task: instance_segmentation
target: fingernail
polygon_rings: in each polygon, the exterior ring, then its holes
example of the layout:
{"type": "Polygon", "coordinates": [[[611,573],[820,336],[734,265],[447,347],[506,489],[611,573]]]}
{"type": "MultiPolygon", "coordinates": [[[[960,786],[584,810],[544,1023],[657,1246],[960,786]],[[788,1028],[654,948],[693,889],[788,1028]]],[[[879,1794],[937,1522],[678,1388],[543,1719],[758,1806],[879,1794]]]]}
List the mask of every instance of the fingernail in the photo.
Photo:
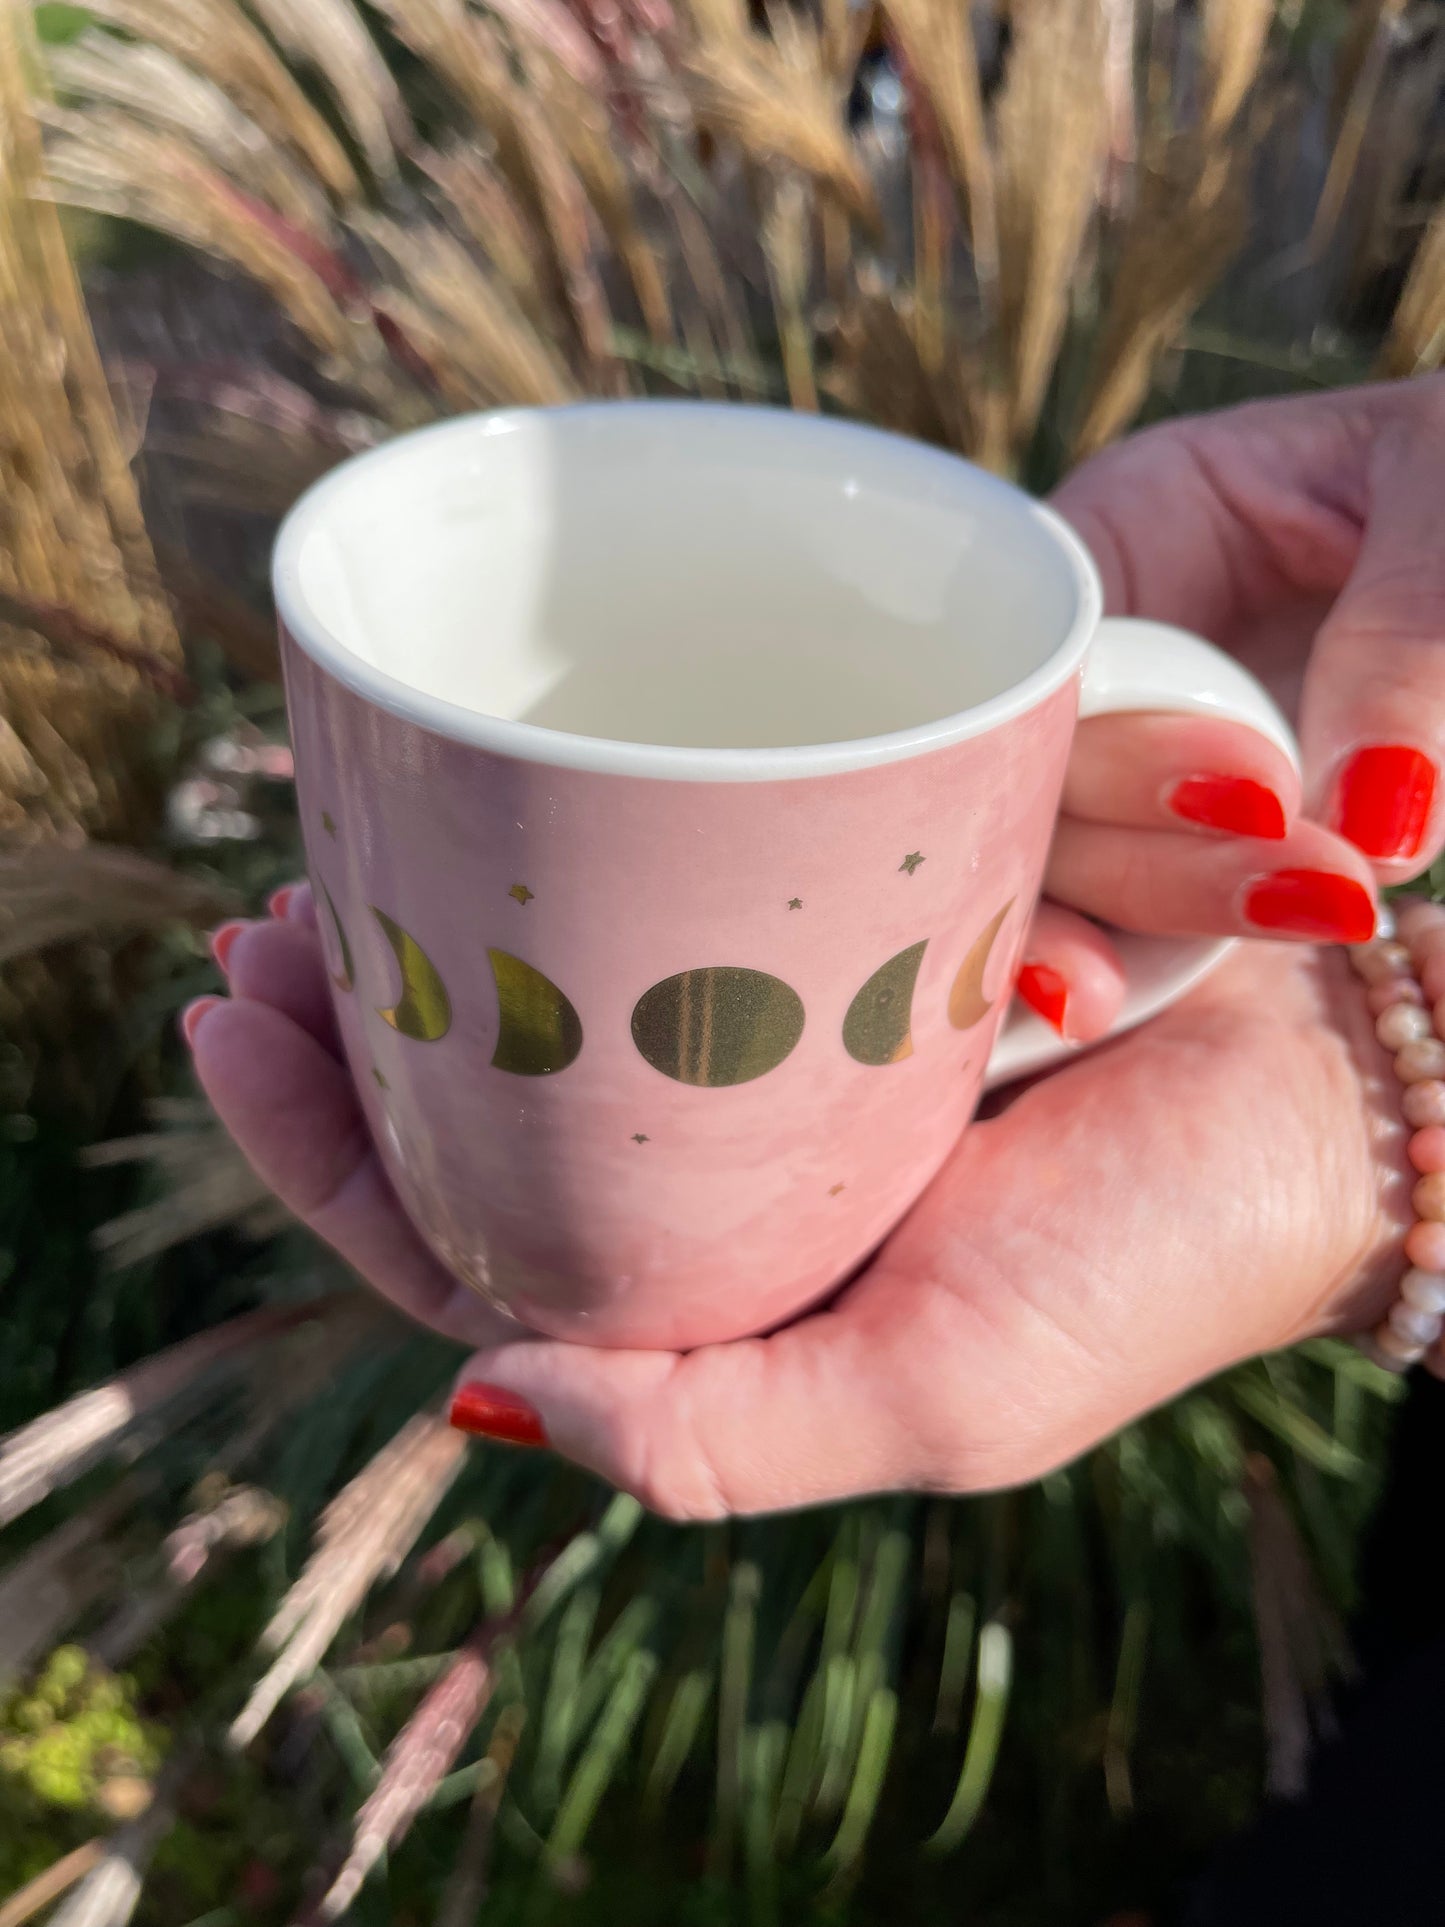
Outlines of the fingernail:
{"type": "Polygon", "coordinates": [[[478,1382],[462,1386],[454,1395],[449,1412],[449,1424],[463,1432],[523,1446],[545,1446],[548,1442],[541,1416],[529,1402],[507,1389],[491,1384],[478,1382]]]}
{"type": "Polygon", "coordinates": [[[1063,1037],[1069,985],[1063,975],[1051,967],[1040,964],[1025,964],[1019,972],[1016,984],[1017,992],[1024,1002],[1063,1037]]]}
{"type": "Polygon", "coordinates": [[[288,913],[288,908],[296,890],[296,885],[285,885],[273,892],[268,900],[268,909],[270,914],[277,919],[284,919],[288,913]]]}
{"type": "Polygon", "coordinates": [[[1256,879],[1246,887],[1242,911],[1247,920],[1261,930],[1330,942],[1360,943],[1370,940],[1375,930],[1376,912],[1368,891],[1356,880],[1334,873],[1302,869],[1287,869],[1256,879]]]}
{"type": "Polygon", "coordinates": [[[1169,809],[1181,819],[1207,828],[1242,836],[1276,840],[1284,838],[1287,827],[1284,808],[1278,795],[1266,785],[1249,778],[1221,775],[1197,775],[1178,782],[1167,799],[1169,809]]]}
{"type": "Polygon", "coordinates": [[[212,1009],[219,1006],[225,1000],[216,996],[205,996],[191,1002],[182,1012],[179,1021],[181,1030],[187,1044],[193,1046],[197,1030],[204,1016],[212,1009]]]}
{"type": "Polygon", "coordinates": [[[1358,750],[1343,768],[1337,787],[1335,818],[1338,831],[1368,856],[1378,859],[1408,858],[1418,853],[1424,843],[1438,778],[1434,761],[1417,748],[1399,745],[1377,745],[1358,750]]]}
{"type": "Polygon", "coordinates": [[[232,921],[224,924],[211,934],[210,948],[215,961],[224,972],[227,968],[227,959],[233,946],[245,926],[244,921],[232,921]]]}

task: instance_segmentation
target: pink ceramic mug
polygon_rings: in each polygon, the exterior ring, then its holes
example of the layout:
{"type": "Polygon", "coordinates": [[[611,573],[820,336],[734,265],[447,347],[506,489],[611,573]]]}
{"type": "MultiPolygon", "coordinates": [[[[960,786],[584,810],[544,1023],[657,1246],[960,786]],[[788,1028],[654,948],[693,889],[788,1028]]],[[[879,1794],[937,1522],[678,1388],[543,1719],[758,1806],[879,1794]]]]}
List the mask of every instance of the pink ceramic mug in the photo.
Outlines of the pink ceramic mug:
{"type": "MultiPolygon", "coordinates": [[[[1078,713],[1149,708],[1227,714],[1294,748],[1270,700],[1230,659],[1179,631],[1100,618],[1100,587],[1086,552],[1064,523],[1023,494],[948,454],[836,421],[725,405],[608,403],[457,419],[351,460],[307,493],[282,528],[275,569],[302,820],[345,1046],[380,1151],[404,1205],[446,1266],[530,1328],[590,1343],[683,1348],[766,1329],[832,1289],[878,1244],[940,1167],[986,1086],[1061,1055],[1056,1037],[1018,1011],[1000,1028],[1040,881],[1078,713]]],[[[1132,985],[1124,1023],[1136,1023],[1190,986],[1227,945],[1126,940],[1132,985]]]]}

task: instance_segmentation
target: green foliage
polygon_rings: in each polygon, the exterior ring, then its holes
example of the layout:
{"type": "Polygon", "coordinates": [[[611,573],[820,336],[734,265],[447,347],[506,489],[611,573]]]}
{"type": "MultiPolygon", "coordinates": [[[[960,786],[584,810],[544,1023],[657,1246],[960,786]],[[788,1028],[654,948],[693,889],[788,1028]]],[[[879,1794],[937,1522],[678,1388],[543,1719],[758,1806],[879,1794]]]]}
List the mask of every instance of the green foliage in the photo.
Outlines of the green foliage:
{"type": "Polygon", "coordinates": [[[149,1781],[160,1766],[167,1745],[164,1731],[139,1713],[134,1684],[95,1665],[81,1648],[69,1644],[53,1650],[37,1679],[0,1697],[0,1892],[24,1883],[72,1845],[77,1822],[88,1822],[87,1832],[110,1826],[103,1803],[108,1783],[149,1781]]]}
{"type": "Polygon", "coordinates": [[[85,8],[71,4],[66,0],[43,0],[34,8],[34,19],[37,33],[42,42],[51,45],[63,45],[77,38],[92,22],[93,17],[85,8]]]}

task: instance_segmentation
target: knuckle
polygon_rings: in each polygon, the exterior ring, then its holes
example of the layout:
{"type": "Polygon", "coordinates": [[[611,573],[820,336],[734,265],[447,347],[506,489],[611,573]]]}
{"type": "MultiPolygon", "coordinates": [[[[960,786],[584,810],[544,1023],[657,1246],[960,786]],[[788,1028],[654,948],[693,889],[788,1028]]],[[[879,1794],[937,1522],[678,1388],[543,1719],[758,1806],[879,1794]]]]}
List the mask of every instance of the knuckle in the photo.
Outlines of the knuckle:
{"type": "Polygon", "coordinates": [[[680,1524],[715,1523],[731,1516],[732,1509],[705,1477],[696,1476],[687,1466],[673,1464],[625,1481],[625,1487],[647,1510],[665,1521],[680,1524]]]}
{"type": "Polygon", "coordinates": [[[1038,1450],[1030,1435],[1005,1427],[989,1435],[961,1411],[959,1400],[930,1397],[911,1400],[908,1417],[911,1472],[904,1482],[909,1489],[934,1495],[963,1496],[1025,1484],[1048,1469],[1048,1454],[1038,1450]]]}
{"type": "Polygon", "coordinates": [[[919,1311],[910,1343],[893,1375],[889,1418],[901,1441],[894,1455],[908,1470],[899,1483],[928,1493],[962,1495],[1007,1489],[1032,1483],[1075,1455],[1079,1448],[1078,1416],[1073,1397],[1059,1395],[1051,1374],[991,1370],[985,1361],[1011,1357],[1020,1361],[1029,1348],[1009,1311],[991,1310],[988,1294],[972,1294],[963,1302],[941,1292],[919,1311]],[[946,1369],[949,1360],[979,1362],[960,1371],[946,1369]]]}
{"type": "Polygon", "coordinates": [[[660,1414],[647,1419],[630,1418],[620,1423],[609,1454],[617,1483],[657,1517],[676,1523],[708,1523],[725,1519],[733,1513],[723,1481],[696,1440],[671,1421],[667,1401],[659,1401],[660,1414]]]}
{"type": "Polygon", "coordinates": [[[1005,1433],[992,1422],[991,1400],[982,1398],[945,1362],[968,1356],[967,1343],[961,1350],[959,1310],[944,1299],[917,1309],[910,1323],[910,1344],[894,1351],[885,1381],[887,1389],[874,1416],[880,1470],[891,1470],[894,1483],[908,1490],[953,1495],[979,1490],[989,1482],[985,1464],[1006,1441],[1005,1433]]]}
{"type": "Polygon", "coordinates": [[[1341,610],[1334,626],[1339,638],[1353,645],[1428,645],[1433,648],[1445,640],[1445,564],[1436,559],[1412,554],[1378,563],[1356,577],[1347,605],[1341,610]]]}
{"type": "Polygon", "coordinates": [[[964,1412],[957,1397],[950,1401],[920,1398],[911,1403],[913,1477],[906,1481],[911,1489],[937,1494],[966,1495],[1010,1489],[1036,1482],[1076,1455],[1063,1418],[1044,1409],[990,1405],[964,1412]]]}

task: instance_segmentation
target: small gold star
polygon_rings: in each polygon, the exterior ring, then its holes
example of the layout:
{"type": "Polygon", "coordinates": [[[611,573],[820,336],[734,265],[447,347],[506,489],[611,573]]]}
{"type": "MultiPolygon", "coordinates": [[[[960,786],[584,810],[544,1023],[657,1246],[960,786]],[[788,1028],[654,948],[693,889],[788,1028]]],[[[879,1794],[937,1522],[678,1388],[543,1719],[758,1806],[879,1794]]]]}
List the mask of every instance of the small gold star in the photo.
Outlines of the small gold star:
{"type": "Polygon", "coordinates": [[[801,909],[803,906],[803,900],[797,896],[788,901],[787,907],[791,910],[801,909]]]}
{"type": "Polygon", "coordinates": [[[328,836],[333,838],[337,835],[336,825],[329,811],[323,811],[321,817],[322,827],[328,836]]]}
{"type": "Polygon", "coordinates": [[[645,1134],[641,1133],[633,1133],[632,1141],[640,1145],[650,1141],[649,1137],[645,1134]]]}
{"type": "Polygon", "coordinates": [[[387,1080],[379,1068],[373,1066],[372,1071],[372,1075],[378,1087],[383,1091],[389,1089],[389,1085],[387,1080]]]}
{"type": "Polygon", "coordinates": [[[831,1187],[828,1194],[831,1198],[838,1195],[846,1188],[844,1184],[840,1182],[831,1187]]]}
{"type": "Polygon", "coordinates": [[[534,893],[523,883],[517,883],[512,886],[508,893],[518,904],[524,907],[534,897],[534,893]]]}
{"type": "Polygon", "coordinates": [[[913,852],[906,855],[899,867],[900,872],[904,872],[912,876],[920,864],[926,860],[920,852],[913,852]]]}

